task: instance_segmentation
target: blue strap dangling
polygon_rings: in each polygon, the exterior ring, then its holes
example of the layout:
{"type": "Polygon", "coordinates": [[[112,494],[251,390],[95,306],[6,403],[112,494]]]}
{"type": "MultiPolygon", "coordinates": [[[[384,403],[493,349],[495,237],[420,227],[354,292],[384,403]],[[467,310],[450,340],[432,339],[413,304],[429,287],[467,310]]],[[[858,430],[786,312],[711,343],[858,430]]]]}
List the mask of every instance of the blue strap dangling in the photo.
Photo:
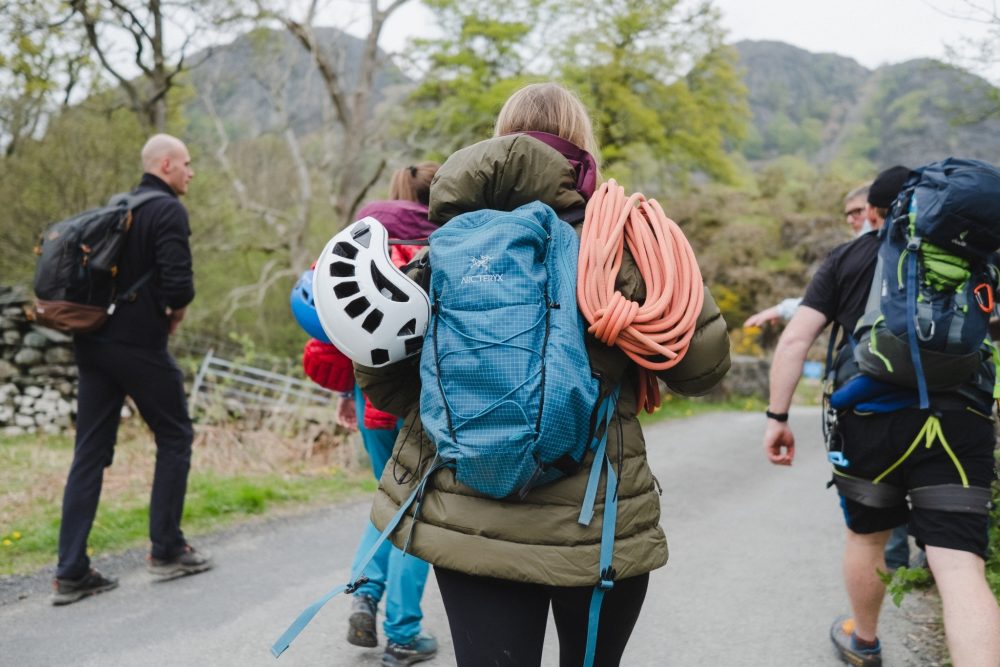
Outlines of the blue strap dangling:
{"type": "Polygon", "coordinates": [[[590,447],[595,452],[578,521],[582,525],[589,525],[593,517],[597,491],[606,450],[606,446],[611,422],[614,416],[620,389],[616,387],[610,394],[603,399],[599,406],[595,423],[595,433],[590,447]],[[601,431],[600,427],[602,422],[604,427],[601,436],[596,435],[601,431]]]}
{"type": "Polygon", "coordinates": [[[594,663],[600,611],[605,593],[612,588],[615,576],[612,561],[617,515],[617,490],[618,482],[611,459],[606,455],[607,443],[611,423],[615,414],[620,388],[616,387],[599,405],[596,422],[594,439],[590,446],[595,451],[587,486],[578,521],[581,525],[589,525],[593,517],[597,492],[602,470],[607,469],[607,476],[599,564],[599,581],[592,594],[589,610],[587,640],[584,667],[592,667],[594,663]],[[596,434],[603,429],[601,436],[596,434]]]}
{"type": "Polygon", "coordinates": [[[336,586],[301,612],[289,627],[274,643],[271,648],[272,655],[276,658],[281,655],[328,601],[342,592],[352,592],[368,580],[362,575],[368,565],[384,542],[395,529],[422,490],[423,486],[419,486],[402,505],[356,568],[352,573],[349,583],[336,586]]]}
{"type": "Polygon", "coordinates": [[[600,554],[600,579],[593,592],[589,608],[588,629],[584,667],[592,667],[594,663],[601,606],[605,593],[613,588],[616,573],[612,565],[612,560],[617,514],[617,478],[610,458],[605,456],[603,465],[594,467],[607,468],[607,481],[600,554]]]}

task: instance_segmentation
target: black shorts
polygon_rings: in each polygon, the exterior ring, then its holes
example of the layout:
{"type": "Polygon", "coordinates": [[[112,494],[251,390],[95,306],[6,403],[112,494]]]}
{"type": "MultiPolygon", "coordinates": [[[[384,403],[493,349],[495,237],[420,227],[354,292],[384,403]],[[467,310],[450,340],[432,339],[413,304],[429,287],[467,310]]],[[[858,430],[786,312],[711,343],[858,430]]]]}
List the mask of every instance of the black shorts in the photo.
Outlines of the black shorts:
{"type": "MultiPolygon", "coordinates": [[[[910,522],[910,532],[921,546],[929,545],[971,552],[985,558],[988,545],[989,517],[982,514],[964,513],[917,508],[911,510],[904,501],[898,507],[878,508],[867,506],[841,495],[841,504],[848,528],[856,533],[867,534],[886,530],[910,522]]],[[[873,480],[894,465],[908,450],[926,422],[928,414],[914,409],[908,409],[886,414],[859,414],[849,411],[841,414],[838,428],[843,440],[843,450],[849,466],[836,469],[854,477],[873,480]]],[[[940,420],[945,439],[965,473],[970,486],[988,488],[996,477],[995,446],[993,421],[971,411],[949,410],[941,413],[940,420]]],[[[922,440],[900,465],[883,478],[882,482],[907,489],[937,485],[962,483],[959,470],[940,441],[936,439],[929,446],[922,440]]]]}

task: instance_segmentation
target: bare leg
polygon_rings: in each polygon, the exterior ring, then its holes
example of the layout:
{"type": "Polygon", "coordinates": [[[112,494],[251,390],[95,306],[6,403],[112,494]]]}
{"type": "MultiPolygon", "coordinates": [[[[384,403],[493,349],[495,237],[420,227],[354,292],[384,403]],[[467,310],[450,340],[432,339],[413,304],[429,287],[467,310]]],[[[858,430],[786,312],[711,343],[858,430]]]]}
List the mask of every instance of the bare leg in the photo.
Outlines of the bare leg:
{"type": "Polygon", "coordinates": [[[878,570],[885,570],[884,549],[891,532],[887,530],[870,534],[859,534],[848,529],[843,562],[843,575],[855,622],[855,633],[861,640],[872,641],[876,639],[878,619],[885,591],[885,587],[878,575],[878,570]]]}
{"type": "Polygon", "coordinates": [[[995,667],[1000,664],[1000,608],[985,579],[984,560],[973,553],[940,547],[926,546],[927,558],[942,599],[947,643],[954,667],[995,667]]]}

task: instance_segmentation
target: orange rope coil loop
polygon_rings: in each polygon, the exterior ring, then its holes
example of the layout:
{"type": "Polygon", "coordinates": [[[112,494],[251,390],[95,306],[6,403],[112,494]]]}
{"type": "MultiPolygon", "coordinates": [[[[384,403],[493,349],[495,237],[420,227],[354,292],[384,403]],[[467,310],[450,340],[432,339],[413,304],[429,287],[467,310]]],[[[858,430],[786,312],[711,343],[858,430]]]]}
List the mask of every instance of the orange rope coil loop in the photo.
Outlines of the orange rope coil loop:
{"type": "Polygon", "coordinates": [[[693,250],[677,224],[666,216],[658,202],[639,193],[626,196],[624,189],[612,179],[600,186],[587,205],[578,261],[577,295],[579,307],[589,325],[588,331],[608,346],[616,345],[640,367],[638,394],[638,406],[650,413],[662,403],[655,372],[671,368],[683,359],[688,349],[704,299],[702,278],[693,250]],[[626,242],[646,287],[646,298],[642,304],[626,299],[615,287],[626,242]]]}

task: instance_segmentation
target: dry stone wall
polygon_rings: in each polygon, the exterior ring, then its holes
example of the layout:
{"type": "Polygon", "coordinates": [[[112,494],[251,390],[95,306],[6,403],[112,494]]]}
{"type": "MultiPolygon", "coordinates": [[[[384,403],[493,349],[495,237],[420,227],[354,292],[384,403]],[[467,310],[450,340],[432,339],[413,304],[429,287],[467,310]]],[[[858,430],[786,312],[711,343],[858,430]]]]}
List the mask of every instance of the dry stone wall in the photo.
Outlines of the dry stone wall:
{"type": "Polygon", "coordinates": [[[36,324],[28,319],[27,310],[30,303],[30,295],[25,287],[0,287],[0,391],[0,433],[7,435],[21,435],[41,432],[59,433],[71,428],[76,411],[77,371],[74,363],[71,336],[36,324]]]}
{"type": "MultiPolygon", "coordinates": [[[[76,412],[77,388],[77,369],[74,362],[71,336],[39,325],[31,321],[26,314],[31,301],[30,293],[26,287],[0,287],[0,435],[20,435],[38,433],[60,433],[72,428],[76,412]]],[[[732,368],[723,382],[711,392],[710,397],[717,399],[756,396],[767,398],[768,360],[737,355],[733,357],[732,368]]],[[[130,416],[131,412],[127,406],[123,410],[123,417],[130,416]]]]}
{"type": "Polygon", "coordinates": [[[768,399],[770,360],[746,355],[733,355],[731,368],[720,385],[717,394],[723,398],[735,398],[757,397],[768,399]]]}

